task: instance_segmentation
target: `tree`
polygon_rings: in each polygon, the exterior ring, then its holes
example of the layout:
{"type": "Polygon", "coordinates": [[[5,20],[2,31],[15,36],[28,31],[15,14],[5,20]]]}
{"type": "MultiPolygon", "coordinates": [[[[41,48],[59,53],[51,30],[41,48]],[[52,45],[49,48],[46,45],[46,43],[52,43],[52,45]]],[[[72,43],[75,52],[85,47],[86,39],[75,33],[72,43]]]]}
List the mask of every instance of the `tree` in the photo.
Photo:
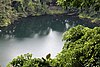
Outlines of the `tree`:
{"type": "MultiPolygon", "coordinates": [[[[96,8],[95,5],[96,5],[100,6],[100,0],[57,0],[58,5],[60,5],[64,7],[64,8],[73,7],[81,8],[79,7],[84,8],[90,8],[91,6],[95,8],[96,8]]],[[[100,7],[96,7],[99,9],[100,9],[100,7]]]]}
{"type": "Polygon", "coordinates": [[[0,0],[0,26],[4,27],[2,26],[7,26],[13,22],[14,22],[14,20],[20,17],[24,17],[32,15],[32,16],[46,14],[48,12],[47,5],[46,4],[47,0],[43,1],[43,4],[42,5],[40,1],[41,1],[43,0],[0,0]]]}
{"type": "Polygon", "coordinates": [[[90,29],[90,28],[79,25],[77,26],[72,28],[65,32],[63,36],[63,41],[65,42],[62,52],[58,54],[56,60],[57,58],[57,61],[61,64],[57,67],[63,66],[61,67],[99,67],[100,65],[100,27],[95,27],[94,29],[90,29]]]}
{"type": "Polygon", "coordinates": [[[17,67],[53,67],[51,66],[50,66],[50,62],[47,60],[43,58],[42,59],[38,58],[36,58],[32,59],[32,54],[27,53],[27,54],[22,55],[17,57],[18,58],[13,59],[12,62],[11,62],[6,66],[9,67],[14,67],[12,66],[17,67]]]}

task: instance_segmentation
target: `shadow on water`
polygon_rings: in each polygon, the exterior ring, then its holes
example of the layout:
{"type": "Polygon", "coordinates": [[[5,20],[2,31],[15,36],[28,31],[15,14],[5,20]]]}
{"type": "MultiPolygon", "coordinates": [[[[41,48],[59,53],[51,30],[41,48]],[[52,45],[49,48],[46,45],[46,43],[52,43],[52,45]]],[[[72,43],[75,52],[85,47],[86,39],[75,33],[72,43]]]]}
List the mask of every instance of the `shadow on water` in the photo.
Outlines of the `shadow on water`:
{"type": "Polygon", "coordinates": [[[86,26],[92,28],[99,25],[92,23],[90,23],[90,20],[86,19],[80,19],[79,17],[75,16],[68,16],[64,14],[61,15],[51,15],[41,16],[33,17],[29,17],[18,19],[18,21],[15,21],[15,23],[7,27],[3,28],[1,28],[0,33],[0,37],[1,39],[6,38],[4,39],[11,38],[24,38],[33,36],[37,35],[41,37],[41,36],[45,36],[48,35],[51,29],[54,31],[60,32],[64,32],[65,30],[69,30],[68,29],[77,25],[81,25],[86,26]]]}
{"type": "Polygon", "coordinates": [[[13,24],[10,26],[2,29],[0,35],[2,37],[6,36],[5,35],[10,37],[11,35],[11,37],[22,38],[33,36],[35,36],[37,34],[39,36],[45,36],[49,34],[51,28],[53,31],[64,32],[65,28],[65,24],[61,21],[64,21],[64,18],[62,18],[55,16],[50,16],[46,15],[48,16],[33,17],[29,17],[20,19],[17,21],[15,21],[15,24],[13,24]]]}

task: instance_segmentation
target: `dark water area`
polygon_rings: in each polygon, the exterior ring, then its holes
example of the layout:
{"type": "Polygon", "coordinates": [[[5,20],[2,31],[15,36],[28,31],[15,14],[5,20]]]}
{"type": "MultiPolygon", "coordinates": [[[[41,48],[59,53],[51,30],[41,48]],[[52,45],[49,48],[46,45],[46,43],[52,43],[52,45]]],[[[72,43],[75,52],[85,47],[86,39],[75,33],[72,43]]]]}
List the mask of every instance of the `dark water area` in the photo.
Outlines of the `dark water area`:
{"type": "Polygon", "coordinates": [[[63,46],[62,38],[62,34],[67,30],[77,25],[81,25],[86,26],[92,28],[96,27],[94,26],[100,26],[97,24],[90,23],[90,21],[85,19],[80,19],[79,17],[75,16],[68,16],[65,14],[61,14],[63,15],[48,15],[33,17],[28,17],[19,19],[16,21],[11,25],[7,27],[1,28],[0,29],[0,65],[2,65],[2,67],[6,67],[7,63],[11,61],[14,58],[19,55],[28,53],[32,53],[33,55],[33,57],[44,57],[49,53],[51,53],[51,57],[54,58],[57,54],[58,53],[60,52],[63,46]]]}

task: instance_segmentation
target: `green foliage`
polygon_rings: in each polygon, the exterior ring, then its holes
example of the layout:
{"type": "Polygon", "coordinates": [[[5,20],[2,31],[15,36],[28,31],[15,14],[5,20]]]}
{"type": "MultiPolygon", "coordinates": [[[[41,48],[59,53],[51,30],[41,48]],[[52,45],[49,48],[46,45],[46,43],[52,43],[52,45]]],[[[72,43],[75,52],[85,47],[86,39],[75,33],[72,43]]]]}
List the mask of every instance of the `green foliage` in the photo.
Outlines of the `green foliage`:
{"type": "Polygon", "coordinates": [[[100,14],[99,16],[100,12],[100,0],[57,0],[58,5],[62,6],[63,8],[68,10],[70,12],[76,12],[76,9],[78,14],[79,12],[79,18],[80,16],[81,15],[83,16],[81,17],[88,18],[89,16],[89,19],[95,20],[95,18],[96,18],[100,19],[100,14]]]}
{"type": "Polygon", "coordinates": [[[47,14],[50,14],[51,10],[50,12],[48,6],[51,6],[49,5],[51,4],[47,5],[49,4],[46,4],[52,2],[52,0],[0,0],[0,26],[7,26],[15,20],[15,19],[28,16],[35,16],[47,14]]]}
{"type": "Polygon", "coordinates": [[[42,58],[43,59],[37,58],[32,59],[32,54],[28,54],[30,53],[19,56],[16,58],[11,61],[13,62],[11,62],[6,66],[9,67],[13,66],[16,67],[51,67],[50,64],[50,59],[46,59],[42,58]]]}
{"type": "Polygon", "coordinates": [[[48,54],[46,57],[46,59],[42,58],[43,59],[37,58],[32,59],[32,55],[31,54],[27,54],[16,57],[18,58],[13,59],[13,61],[9,63],[7,67],[12,67],[10,66],[19,67],[100,67],[100,27],[95,27],[94,29],[90,29],[90,28],[79,25],[77,26],[72,28],[65,32],[63,36],[64,46],[61,52],[53,59],[50,58],[51,54],[48,54]]]}
{"type": "Polygon", "coordinates": [[[65,42],[62,52],[58,54],[56,59],[59,61],[59,62],[62,67],[74,67],[72,66],[77,67],[83,67],[83,66],[87,67],[91,67],[95,66],[99,67],[100,65],[100,61],[99,63],[100,59],[100,51],[99,53],[100,47],[99,49],[100,45],[100,27],[96,27],[93,29],[91,29],[80,25],[75,27],[74,27],[69,30],[70,31],[65,32],[63,37],[64,37],[63,39],[65,42]]]}
{"type": "Polygon", "coordinates": [[[79,7],[83,8],[87,8],[92,7],[96,10],[99,10],[100,8],[100,0],[57,0],[58,5],[60,5],[64,7],[76,7],[81,8],[79,7]]]}
{"type": "Polygon", "coordinates": [[[7,1],[4,0],[0,0],[0,26],[6,26],[11,23],[12,19],[15,19],[15,15],[12,15],[16,12],[12,11],[11,4],[11,0],[5,0],[7,1]]]}

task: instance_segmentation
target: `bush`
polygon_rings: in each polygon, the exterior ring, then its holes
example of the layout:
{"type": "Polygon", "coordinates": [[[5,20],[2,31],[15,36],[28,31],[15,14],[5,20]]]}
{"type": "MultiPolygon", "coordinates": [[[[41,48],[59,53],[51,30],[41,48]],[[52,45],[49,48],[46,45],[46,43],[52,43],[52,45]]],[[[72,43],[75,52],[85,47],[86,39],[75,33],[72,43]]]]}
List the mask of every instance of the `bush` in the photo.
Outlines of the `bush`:
{"type": "Polygon", "coordinates": [[[12,62],[11,62],[6,66],[9,67],[13,67],[11,66],[18,67],[52,67],[50,65],[50,61],[51,59],[50,58],[46,59],[42,58],[43,59],[37,58],[32,59],[32,54],[26,53],[28,54],[26,54],[19,56],[18,57],[13,59],[12,62]]]}
{"type": "Polygon", "coordinates": [[[58,60],[60,64],[60,66],[58,67],[62,66],[63,67],[91,67],[96,66],[96,67],[100,66],[100,51],[99,53],[100,49],[100,27],[96,27],[93,29],[88,28],[80,25],[77,26],[72,28],[68,31],[65,32],[63,36],[63,41],[65,41],[65,43],[63,49],[59,55],[58,54],[56,60],[58,60]]]}

